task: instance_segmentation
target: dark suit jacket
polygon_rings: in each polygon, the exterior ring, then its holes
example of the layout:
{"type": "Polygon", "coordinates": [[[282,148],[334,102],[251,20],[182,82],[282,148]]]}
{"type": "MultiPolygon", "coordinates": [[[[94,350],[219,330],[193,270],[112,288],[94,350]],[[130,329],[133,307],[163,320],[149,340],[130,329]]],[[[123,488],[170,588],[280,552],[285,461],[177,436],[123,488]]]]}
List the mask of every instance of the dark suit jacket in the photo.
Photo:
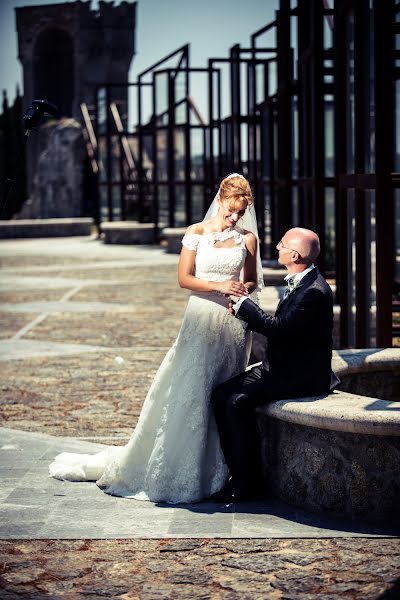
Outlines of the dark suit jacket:
{"type": "Polygon", "coordinates": [[[285,299],[280,302],[274,316],[269,316],[250,300],[243,301],[236,316],[247,322],[249,330],[261,333],[268,338],[267,353],[270,374],[280,387],[280,392],[288,397],[327,394],[332,387],[331,376],[333,309],[333,300],[331,288],[315,267],[301,280],[301,284],[285,299]]]}

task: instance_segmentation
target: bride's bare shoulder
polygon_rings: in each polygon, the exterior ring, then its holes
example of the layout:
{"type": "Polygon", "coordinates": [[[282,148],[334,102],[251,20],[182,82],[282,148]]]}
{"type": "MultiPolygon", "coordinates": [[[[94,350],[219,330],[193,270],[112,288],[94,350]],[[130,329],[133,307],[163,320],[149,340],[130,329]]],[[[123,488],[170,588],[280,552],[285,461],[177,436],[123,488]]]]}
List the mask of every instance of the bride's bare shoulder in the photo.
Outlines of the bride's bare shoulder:
{"type": "Polygon", "coordinates": [[[186,230],[185,234],[187,235],[191,235],[195,234],[199,235],[203,235],[204,231],[204,223],[207,223],[205,222],[201,222],[199,223],[195,223],[189,226],[186,230]]]}

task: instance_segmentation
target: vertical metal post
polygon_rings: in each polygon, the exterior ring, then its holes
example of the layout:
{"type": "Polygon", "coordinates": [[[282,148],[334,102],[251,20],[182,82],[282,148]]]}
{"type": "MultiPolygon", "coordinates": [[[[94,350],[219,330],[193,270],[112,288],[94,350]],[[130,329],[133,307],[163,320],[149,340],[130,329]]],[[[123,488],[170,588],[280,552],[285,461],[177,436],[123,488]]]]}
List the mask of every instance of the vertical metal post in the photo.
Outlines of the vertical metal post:
{"type": "Polygon", "coordinates": [[[218,109],[218,113],[217,117],[218,123],[219,148],[218,157],[218,182],[222,179],[223,172],[222,174],[222,140],[223,136],[222,131],[222,113],[221,109],[222,99],[222,93],[221,74],[218,69],[217,76],[217,89],[218,109]]]}
{"type": "Polygon", "coordinates": [[[394,37],[393,33],[394,11],[394,0],[374,0],[373,4],[375,35],[375,138],[376,160],[376,264],[377,346],[390,347],[392,343],[392,290],[394,275],[394,197],[391,176],[393,169],[394,95],[393,83],[394,61],[394,37]]]}
{"type": "Polygon", "coordinates": [[[168,104],[167,147],[167,156],[168,198],[168,211],[169,227],[175,227],[175,82],[171,71],[167,70],[168,84],[168,104]]]}
{"type": "Polygon", "coordinates": [[[320,237],[321,245],[321,254],[318,262],[320,270],[324,273],[325,239],[325,191],[324,187],[325,165],[325,134],[324,105],[324,80],[323,67],[324,55],[323,32],[323,2],[312,2],[309,9],[310,29],[311,70],[310,74],[311,92],[311,137],[312,141],[311,172],[313,181],[312,190],[312,224],[320,237]]]}
{"type": "Polygon", "coordinates": [[[262,137],[263,141],[262,155],[263,173],[263,181],[267,180],[270,201],[269,205],[270,215],[270,235],[269,258],[273,257],[275,247],[282,235],[278,235],[280,231],[277,225],[276,214],[276,198],[277,194],[276,187],[275,164],[276,146],[276,137],[275,133],[276,113],[274,102],[269,96],[269,75],[271,63],[269,61],[266,67],[265,88],[266,103],[263,112],[263,125],[264,133],[262,137]]]}
{"type": "Polygon", "coordinates": [[[292,54],[290,48],[290,0],[281,0],[280,8],[277,12],[277,61],[278,75],[277,108],[278,143],[277,148],[277,177],[279,181],[277,192],[277,218],[276,223],[279,237],[292,227],[292,195],[291,191],[292,149],[292,142],[291,85],[293,76],[292,67],[292,54]]]}
{"type": "Polygon", "coordinates": [[[254,187],[255,193],[257,189],[257,160],[256,137],[256,74],[255,49],[253,46],[252,51],[252,61],[247,66],[247,103],[248,125],[248,162],[248,176],[254,187]]]}
{"type": "Polygon", "coordinates": [[[310,46],[311,27],[309,15],[310,6],[306,0],[299,0],[297,10],[298,66],[298,116],[299,138],[299,155],[298,174],[301,184],[299,187],[299,218],[304,227],[312,227],[311,200],[311,190],[309,184],[309,179],[311,175],[311,111],[310,57],[309,45],[310,46]]]}
{"type": "Polygon", "coordinates": [[[352,314],[351,279],[351,240],[348,239],[349,233],[347,210],[347,191],[340,184],[340,176],[347,171],[347,149],[346,140],[348,133],[348,124],[346,120],[346,97],[349,92],[346,80],[346,67],[347,63],[346,48],[346,28],[347,12],[340,3],[336,1],[335,6],[334,21],[335,25],[334,32],[334,97],[335,111],[334,115],[335,173],[335,216],[336,230],[335,234],[336,244],[335,252],[336,292],[337,300],[340,306],[340,347],[348,347],[350,343],[350,337],[352,314]]]}
{"type": "MultiPolygon", "coordinates": [[[[93,123],[92,123],[97,143],[94,150],[94,158],[98,165],[100,165],[99,154],[99,141],[98,118],[98,93],[99,89],[97,85],[94,92],[94,100],[93,104],[94,108],[93,115],[93,123]]],[[[95,200],[94,215],[94,220],[97,227],[98,235],[100,232],[100,227],[102,219],[101,206],[100,181],[100,173],[99,170],[96,174],[96,188],[97,188],[95,200]]]]}
{"type": "Polygon", "coordinates": [[[298,188],[298,215],[299,223],[306,224],[305,213],[305,189],[301,179],[304,177],[304,121],[303,117],[305,108],[304,95],[304,81],[302,63],[302,59],[304,52],[304,35],[302,19],[303,12],[298,4],[296,21],[297,29],[297,50],[298,54],[297,73],[297,94],[296,98],[297,106],[298,149],[298,155],[297,174],[299,183],[298,188]]]}
{"type": "Polygon", "coordinates": [[[159,222],[159,196],[158,173],[157,135],[157,118],[156,114],[157,100],[156,77],[153,71],[152,78],[152,114],[151,127],[148,134],[152,136],[152,151],[153,173],[153,217],[155,228],[155,236],[158,232],[159,222]]]}
{"type": "Polygon", "coordinates": [[[214,152],[214,130],[215,126],[214,119],[214,78],[213,61],[209,59],[208,64],[208,120],[209,124],[208,128],[205,128],[205,177],[205,187],[204,191],[205,203],[206,204],[203,208],[203,213],[206,213],[205,209],[210,205],[213,197],[214,182],[216,177],[215,173],[214,152]]]}
{"type": "Polygon", "coordinates": [[[113,210],[112,187],[112,148],[111,133],[110,110],[110,105],[111,101],[110,94],[110,90],[108,85],[105,86],[106,94],[106,103],[105,111],[106,125],[106,149],[107,155],[106,160],[107,182],[107,195],[108,213],[108,217],[109,221],[113,221],[113,210]]]}
{"type": "Polygon", "coordinates": [[[142,175],[144,171],[143,150],[143,141],[142,118],[142,87],[141,76],[139,75],[137,83],[137,114],[138,124],[137,128],[138,150],[138,164],[137,183],[138,195],[139,217],[139,221],[143,221],[143,207],[146,200],[144,190],[144,184],[142,175]]]}
{"type": "Polygon", "coordinates": [[[191,116],[189,103],[187,99],[190,95],[190,89],[189,85],[190,77],[189,63],[190,65],[189,54],[189,45],[186,50],[186,63],[185,80],[186,112],[185,135],[185,183],[184,187],[185,191],[185,211],[186,225],[189,226],[192,222],[192,196],[191,173],[192,152],[191,151],[191,127],[190,122],[191,116]]]}
{"type": "MultiPolygon", "coordinates": [[[[371,245],[371,213],[364,189],[355,189],[355,243],[356,247],[355,274],[355,285],[356,289],[355,296],[356,309],[355,330],[355,341],[356,347],[370,347],[370,333],[371,255],[370,251],[371,245]]],[[[365,116],[369,115],[369,43],[370,37],[369,26],[369,6],[365,3],[356,3],[354,8],[355,26],[354,68],[355,78],[355,173],[365,173],[366,167],[365,163],[367,138],[365,134],[368,129],[365,116]]]]}
{"type": "Polygon", "coordinates": [[[203,198],[201,214],[203,215],[205,214],[211,202],[210,198],[211,194],[210,163],[211,165],[210,152],[210,141],[212,133],[211,127],[204,126],[202,129],[203,139],[203,146],[204,152],[203,152],[204,180],[203,193],[202,200],[203,198]]]}
{"type": "Polygon", "coordinates": [[[231,58],[231,109],[232,113],[231,118],[231,148],[232,164],[231,168],[235,171],[242,172],[241,155],[241,128],[240,124],[241,118],[241,102],[240,93],[241,89],[240,82],[240,46],[237,44],[231,48],[230,56],[231,58]]]}
{"type": "MultiPolygon", "coordinates": [[[[126,219],[125,193],[125,189],[124,176],[124,156],[122,142],[122,136],[120,133],[118,136],[119,164],[119,172],[120,180],[119,184],[120,194],[120,220],[125,221],[126,219]]],[[[126,167],[129,168],[129,165],[126,167]]]]}

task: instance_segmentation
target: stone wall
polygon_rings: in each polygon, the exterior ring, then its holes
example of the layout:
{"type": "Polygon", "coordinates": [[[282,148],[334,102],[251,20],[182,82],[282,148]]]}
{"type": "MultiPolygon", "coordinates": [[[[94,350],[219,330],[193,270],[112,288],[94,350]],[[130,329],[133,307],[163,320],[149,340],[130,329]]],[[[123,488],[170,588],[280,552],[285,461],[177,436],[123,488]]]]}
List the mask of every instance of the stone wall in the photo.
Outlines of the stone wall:
{"type": "Polygon", "coordinates": [[[392,401],[396,401],[400,400],[400,373],[389,371],[372,371],[360,373],[352,373],[345,375],[340,375],[341,382],[338,388],[339,390],[348,392],[359,395],[372,394],[381,399],[392,401]]]}
{"type": "Polygon", "coordinates": [[[400,524],[398,501],[400,493],[400,436],[378,436],[349,433],[303,426],[270,418],[265,415],[258,415],[262,433],[262,449],[266,483],[275,495],[295,505],[317,512],[330,512],[337,515],[345,515],[375,523],[400,524]]]}

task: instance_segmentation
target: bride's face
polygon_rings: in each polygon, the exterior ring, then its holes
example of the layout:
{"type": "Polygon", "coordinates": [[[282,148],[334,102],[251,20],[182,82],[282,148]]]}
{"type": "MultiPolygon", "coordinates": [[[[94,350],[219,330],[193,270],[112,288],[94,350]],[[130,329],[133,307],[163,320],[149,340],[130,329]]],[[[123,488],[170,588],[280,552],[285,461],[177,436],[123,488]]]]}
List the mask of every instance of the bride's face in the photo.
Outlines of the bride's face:
{"type": "Polygon", "coordinates": [[[219,200],[220,207],[219,210],[219,217],[227,227],[234,227],[239,219],[243,216],[245,212],[247,207],[247,203],[243,203],[242,201],[234,200],[228,198],[223,200],[219,200]]]}

